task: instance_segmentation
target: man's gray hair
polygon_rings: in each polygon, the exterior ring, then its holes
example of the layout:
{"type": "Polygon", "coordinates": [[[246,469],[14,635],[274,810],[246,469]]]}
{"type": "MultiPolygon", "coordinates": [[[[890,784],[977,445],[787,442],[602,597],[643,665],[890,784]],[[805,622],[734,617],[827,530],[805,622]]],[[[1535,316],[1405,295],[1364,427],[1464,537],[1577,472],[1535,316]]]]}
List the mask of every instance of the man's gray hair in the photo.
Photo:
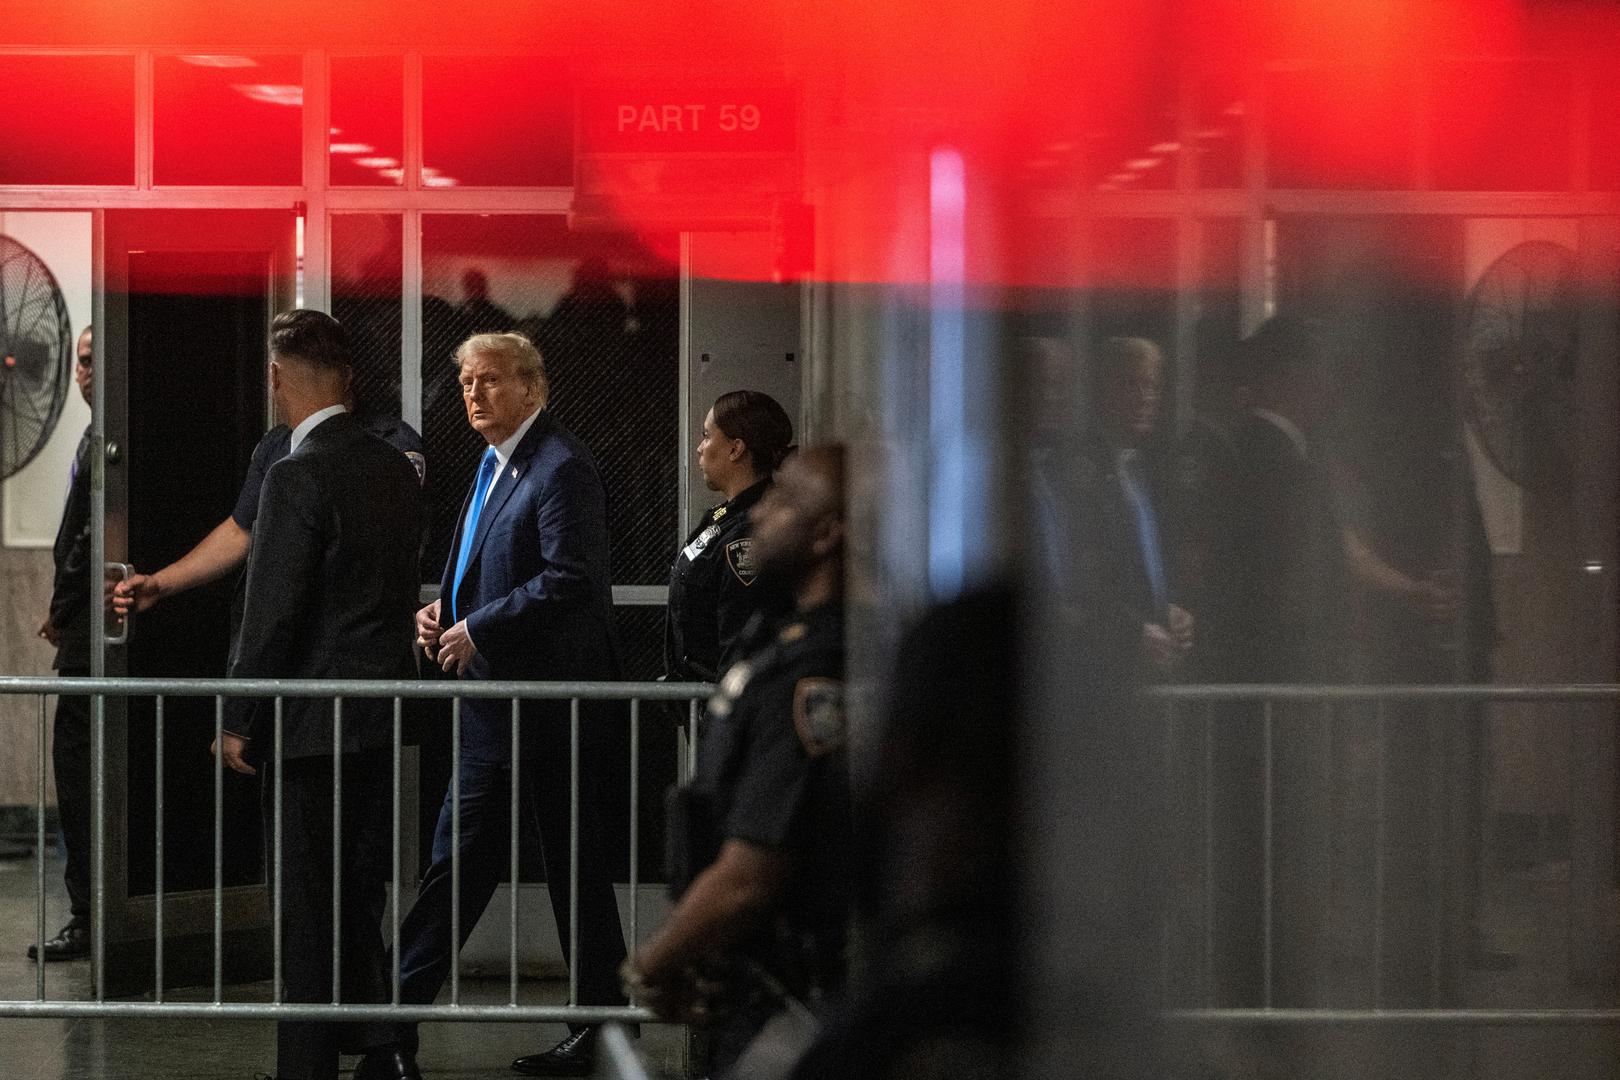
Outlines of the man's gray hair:
{"type": "Polygon", "coordinates": [[[459,346],[454,357],[458,367],[473,355],[509,359],[519,377],[536,386],[543,406],[549,401],[549,382],[541,354],[527,336],[515,333],[482,333],[471,336],[459,346]]]}

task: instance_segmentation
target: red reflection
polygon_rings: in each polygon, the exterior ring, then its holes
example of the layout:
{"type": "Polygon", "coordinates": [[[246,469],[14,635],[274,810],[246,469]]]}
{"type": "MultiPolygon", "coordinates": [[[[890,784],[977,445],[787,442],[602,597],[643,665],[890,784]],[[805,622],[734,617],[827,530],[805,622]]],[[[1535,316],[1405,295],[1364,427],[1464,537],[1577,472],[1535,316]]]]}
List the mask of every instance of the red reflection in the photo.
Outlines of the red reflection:
{"type": "Polygon", "coordinates": [[[155,68],[154,145],[154,181],[167,185],[297,185],[302,178],[302,60],[297,56],[251,57],[235,53],[199,54],[157,57],[155,68]]]}
{"type": "Polygon", "coordinates": [[[0,184],[132,184],[134,180],[134,60],[130,56],[0,56],[0,159],[0,184]]]}
{"type": "MultiPolygon", "coordinates": [[[[1035,6],[996,0],[833,0],[813,5],[766,0],[751,3],[497,0],[455,11],[419,0],[346,0],[267,7],[242,0],[150,0],[138,6],[59,0],[23,5],[0,32],[0,40],[93,47],[184,44],[198,56],[250,57],[320,48],[341,55],[423,52],[425,187],[575,185],[574,227],[637,233],[661,256],[672,234],[691,229],[772,235],[694,267],[694,273],[779,279],[805,272],[838,281],[924,282],[929,272],[928,160],[935,149],[953,148],[967,164],[968,273],[975,284],[1065,286],[1096,281],[1099,270],[1072,222],[1092,214],[1096,197],[1115,218],[1135,212],[1119,200],[1137,189],[1231,189],[1255,179],[1272,189],[1611,191],[1620,185],[1620,99],[1612,58],[1620,53],[1620,6],[1555,0],[1076,0],[1035,6]]],[[[300,74],[159,61],[159,181],[298,182],[294,95],[300,74]],[[190,79],[201,89],[176,98],[171,83],[190,79]]],[[[391,183],[403,155],[390,133],[358,135],[336,119],[343,169],[391,183]]],[[[392,68],[377,79],[377,119],[394,116],[392,68]]],[[[1168,286],[1162,259],[1113,272],[1168,286]]],[[[334,59],[333,84],[365,99],[365,78],[348,83],[334,59]]],[[[29,137],[44,146],[45,120],[29,137]]]]}

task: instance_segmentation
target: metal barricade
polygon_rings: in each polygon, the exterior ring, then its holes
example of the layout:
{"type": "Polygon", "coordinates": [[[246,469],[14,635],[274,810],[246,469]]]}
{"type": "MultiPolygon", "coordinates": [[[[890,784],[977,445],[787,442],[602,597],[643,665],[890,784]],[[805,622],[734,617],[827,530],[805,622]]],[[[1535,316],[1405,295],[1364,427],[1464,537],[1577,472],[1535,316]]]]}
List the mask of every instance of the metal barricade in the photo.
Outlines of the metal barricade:
{"type": "MultiPolygon", "coordinates": [[[[1202,1000],[1190,1007],[1184,998],[1164,1011],[1173,1022],[1211,1030],[1297,1029],[1301,1030],[1620,1026],[1620,1010],[1603,1001],[1588,1002],[1598,1007],[1550,1007],[1534,1002],[1518,1008],[1462,1006],[1440,991],[1437,961],[1431,999],[1414,1008],[1409,1000],[1391,1006],[1384,982],[1388,896],[1392,887],[1385,862],[1390,793],[1386,782],[1388,734],[1401,721],[1421,723],[1434,718],[1420,709],[1479,709],[1481,723],[1486,706],[1604,707],[1598,722],[1613,725],[1620,702],[1620,685],[1579,684],[1538,686],[1384,685],[1347,686],[1239,685],[1161,686],[1146,691],[1146,715],[1164,720],[1166,777],[1174,770],[1176,757],[1202,759],[1181,774],[1201,772],[1194,795],[1183,803],[1183,824],[1203,833],[1183,849],[1202,848],[1196,856],[1202,893],[1191,906],[1202,905],[1202,1000]],[[1370,986],[1362,1002],[1338,988],[1341,1005],[1319,1007],[1278,1000],[1278,821],[1279,745],[1291,725],[1316,721],[1329,725],[1352,715],[1371,725],[1377,756],[1372,772],[1372,892],[1370,986]],[[1261,976],[1257,1000],[1237,1004],[1215,1000],[1212,882],[1215,876],[1213,748],[1222,737],[1222,721],[1248,722],[1259,726],[1260,879],[1257,948],[1261,976]]],[[[1172,968],[1168,906],[1189,899],[1185,895],[1167,905],[1164,966],[1168,976],[1172,968]]],[[[1612,868],[1591,871],[1594,904],[1602,886],[1598,878],[1613,872],[1612,868]]],[[[1606,783],[1608,821],[1614,821],[1613,780],[1606,783]]],[[[1595,821],[1605,816],[1601,798],[1589,810],[1595,821]]],[[[1576,944],[1575,915],[1571,913],[1570,939],[1576,944]]],[[[1578,891],[1571,887],[1571,911],[1578,891]]]]}
{"type": "Polygon", "coordinates": [[[506,1021],[588,1023],[657,1021],[647,1010],[628,1006],[579,1005],[577,963],[570,963],[566,1006],[521,1004],[519,998],[519,888],[522,702],[569,701],[569,956],[578,958],[581,702],[628,702],[629,731],[629,947],[633,949],[639,937],[639,902],[641,705],[645,702],[690,703],[678,750],[677,775],[683,779],[696,761],[699,705],[714,690],[709,684],[640,682],[475,682],[85,678],[0,678],[0,695],[39,697],[35,803],[36,947],[43,953],[46,930],[46,697],[65,694],[91,698],[91,759],[93,875],[91,924],[93,972],[105,971],[107,780],[105,755],[106,699],[152,698],[155,724],[154,933],[155,990],[151,1001],[107,1000],[104,977],[96,977],[94,1000],[48,999],[44,963],[38,963],[34,1000],[0,1000],[0,1017],[226,1018],[268,1020],[506,1021]],[[459,950],[451,957],[447,1005],[401,1004],[400,933],[403,706],[406,700],[451,700],[451,942],[460,941],[461,717],[463,699],[506,700],[511,702],[510,880],[508,1001],[503,1004],[462,1003],[459,950]],[[271,1002],[227,1001],[224,978],[224,761],[217,753],[213,765],[213,974],[210,1001],[164,1000],[164,718],[166,700],[213,697],[216,746],[224,731],[225,703],[230,698],[273,699],[275,740],[271,758],[273,841],[267,854],[273,954],[271,1002]],[[284,1003],[282,999],[282,784],[284,701],[294,699],[331,699],[333,704],[332,1003],[284,1003]],[[343,702],[348,699],[392,700],[392,870],[389,926],[391,1001],[341,1002],[342,897],[343,702]]]}

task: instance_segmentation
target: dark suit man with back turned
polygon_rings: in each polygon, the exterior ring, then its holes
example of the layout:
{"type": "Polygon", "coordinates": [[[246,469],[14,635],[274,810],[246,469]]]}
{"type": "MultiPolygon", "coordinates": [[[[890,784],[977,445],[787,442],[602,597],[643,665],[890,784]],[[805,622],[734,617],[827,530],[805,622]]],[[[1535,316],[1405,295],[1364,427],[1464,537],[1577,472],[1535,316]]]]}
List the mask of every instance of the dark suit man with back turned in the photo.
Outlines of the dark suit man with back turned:
{"type": "MultiPolygon", "coordinates": [[[[605,491],[590,453],[545,410],[549,391],[541,355],[527,338],[514,334],[478,334],[458,348],[459,377],[469,422],[488,444],[458,521],[442,582],[441,598],[417,612],[417,643],[447,671],[476,680],[604,680],[619,673],[612,618],[605,491]]],[[[529,702],[523,707],[519,752],[522,827],[538,837],[564,957],[576,966],[580,1005],[622,1004],[615,974],[625,952],[607,849],[601,836],[599,782],[614,743],[613,717],[587,705],[581,726],[578,957],[570,954],[570,739],[568,702],[529,702]]],[[[440,811],[429,870],[401,932],[402,1002],[430,1003],[508,866],[512,752],[510,701],[466,699],[462,706],[460,774],[460,942],[451,942],[452,793],[440,811]]],[[[513,1070],[530,1075],[583,1077],[591,1071],[595,1029],[584,1025],[552,1049],[514,1061],[513,1070]]],[[[415,1047],[416,1025],[406,1026],[401,1043],[415,1047]]]]}
{"type": "MultiPolygon", "coordinates": [[[[276,316],[271,329],[269,379],[277,409],[291,429],[291,453],[270,468],[264,480],[248,569],[243,622],[231,675],[236,678],[396,679],[414,674],[410,647],[420,495],[417,474],[403,454],[359,426],[343,405],[350,374],[346,337],[337,322],[321,312],[298,310],[276,316]]],[[[339,737],[332,701],[288,698],[284,705],[281,770],[282,806],[283,1000],[289,1003],[332,1001],[334,745],[339,737]]],[[[352,1004],[389,1000],[386,958],[380,927],[391,855],[389,825],[391,704],[383,699],[350,699],[341,711],[341,998],[352,1004]]],[[[339,1052],[366,1053],[357,1080],[418,1076],[412,1063],[396,1051],[390,1024],[303,1022],[278,1023],[277,1080],[336,1080],[339,1052]]],[[[237,772],[263,771],[267,848],[274,828],[275,722],[271,701],[236,699],[218,753],[237,772]]]]}

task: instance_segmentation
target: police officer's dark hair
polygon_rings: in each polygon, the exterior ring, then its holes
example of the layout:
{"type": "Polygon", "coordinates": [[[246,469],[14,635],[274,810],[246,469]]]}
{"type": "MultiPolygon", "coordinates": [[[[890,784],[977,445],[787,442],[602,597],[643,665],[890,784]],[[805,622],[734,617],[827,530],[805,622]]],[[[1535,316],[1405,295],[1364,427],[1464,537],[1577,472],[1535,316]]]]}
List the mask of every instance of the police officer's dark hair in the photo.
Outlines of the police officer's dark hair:
{"type": "Polygon", "coordinates": [[[335,371],[345,368],[351,364],[348,336],[339,322],[326,313],[310,309],[296,309],[276,315],[271,325],[269,347],[273,355],[279,358],[297,359],[320,368],[335,371]]]}
{"type": "Polygon", "coordinates": [[[741,440],[747,448],[756,472],[769,477],[779,468],[793,449],[793,427],[791,419],[779,403],[763,392],[750,390],[735,390],[722,395],[713,404],[714,424],[728,438],[741,440]]]}

